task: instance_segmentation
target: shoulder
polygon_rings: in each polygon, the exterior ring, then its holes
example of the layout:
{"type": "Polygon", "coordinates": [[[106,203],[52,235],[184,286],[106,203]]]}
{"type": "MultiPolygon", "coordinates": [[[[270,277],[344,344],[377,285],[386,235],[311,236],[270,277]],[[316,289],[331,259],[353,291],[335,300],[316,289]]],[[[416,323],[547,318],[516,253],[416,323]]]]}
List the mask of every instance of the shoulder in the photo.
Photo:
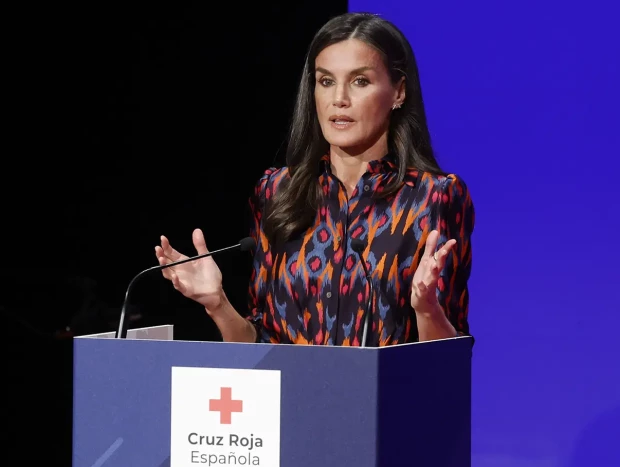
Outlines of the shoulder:
{"type": "Polygon", "coordinates": [[[473,203],[471,197],[470,191],[464,179],[459,175],[451,173],[437,178],[440,185],[440,191],[442,195],[442,202],[459,208],[462,207],[466,209],[473,209],[473,203]]]}
{"type": "Polygon", "coordinates": [[[289,172],[287,167],[270,167],[265,170],[258,179],[255,185],[254,191],[254,195],[263,199],[271,197],[274,191],[287,176],[288,178],[289,172]]]}
{"type": "Polygon", "coordinates": [[[272,189],[279,185],[288,175],[288,167],[270,167],[261,174],[256,183],[255,190],[255,194],[264,193],[268,189],[272,189]]]}
{"type": "Polygon", "coordinates": [[[405,184],[412,186],[416,186],[436,198],[441,195],[440,201],[445,202],[468,199],[471,202],[470,192],[466,182],[462,177],[454,173],[442,174],[438,174],[422,171],[415,169],[408,169],[405,179],[405,184]]]}
{"type": "Polygon", "coordinates": [[[450,230],[464,234],[468,234],[472,232],[475,224],[475,211],[469,188],[462,177],[453,173],[442,175],[428,174],[426,183],[433,187],[429,191],[429,202],[437,207],[439,215],[444,221],[448,223],[450,230]]]}

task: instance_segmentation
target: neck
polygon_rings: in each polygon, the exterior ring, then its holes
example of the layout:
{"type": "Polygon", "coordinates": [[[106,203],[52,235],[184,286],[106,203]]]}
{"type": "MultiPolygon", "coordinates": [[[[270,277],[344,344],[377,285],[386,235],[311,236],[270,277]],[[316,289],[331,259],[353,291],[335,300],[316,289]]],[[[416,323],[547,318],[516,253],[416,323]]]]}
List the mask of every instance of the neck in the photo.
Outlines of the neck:
{"type": "Polygon", "coordinates": [[[341,148],[332,146],[330,149],[330,160],[332,173],[342,182],[350,193],[367,169],[368,163],[373,160],[378,160],[385,156],[387,152],[387,144],[383,145],[376,145],[368,150],[358,153],[341,148]]]}

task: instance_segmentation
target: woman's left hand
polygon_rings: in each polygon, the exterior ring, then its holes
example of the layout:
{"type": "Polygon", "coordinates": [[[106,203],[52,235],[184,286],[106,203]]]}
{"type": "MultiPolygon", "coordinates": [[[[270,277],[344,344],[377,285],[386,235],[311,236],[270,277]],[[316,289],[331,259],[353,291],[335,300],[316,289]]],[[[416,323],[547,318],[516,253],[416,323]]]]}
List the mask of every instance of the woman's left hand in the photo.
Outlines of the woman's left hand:
{"type": "Polygon", "coordinates": [[[436,250],[440,233],[436,230],[432,230],[429,234],[426,241],[425,251],[419,265],[414,274],[412,281],[411,305],[417,313],[431,313],[438,309],[439,305],[436,290],[440,274],[445,264],[447,256],[456,243],[456,240],[452,239],[447,242],[438,250],[436,250]]]}

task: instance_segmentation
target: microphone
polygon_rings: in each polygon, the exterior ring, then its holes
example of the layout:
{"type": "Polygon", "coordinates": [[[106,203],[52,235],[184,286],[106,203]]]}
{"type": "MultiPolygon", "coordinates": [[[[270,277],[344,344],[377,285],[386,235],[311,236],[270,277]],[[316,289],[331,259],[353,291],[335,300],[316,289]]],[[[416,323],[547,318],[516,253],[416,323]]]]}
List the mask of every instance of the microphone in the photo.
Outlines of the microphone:
{"type": "Polygon", "coordinates": [[[164,265],[157,265],[140,272],[131,280],[127,289],[122,307],[118,328],[116,334],[115,338],[126,338],[127,332],[127,327],[125,323],[126,307],[128,301],[128,297],[136,281],[144,275],[153,271],[159,271],[167,268],[172,267],[188,262],[193,261],[228,251],[238,249],[242,251],[250,251],[255,248],[256,244],[255,240],[251,237],[246,237],[241,240],[235,245],[230,246],[217,250],[191,257],[164,265]]]}
{"type": "Polygon", "coordinates": [[[365,241],[356,238],[351,240],[351,248],[358,254],[369,288],[369,293],[364,315],[363,332],[361,344],[361,347],[366,347],[368,338],[367,338],[372,311],[372,306],[374,290],[372,279],[362,254],[365,248],[365,241]]]}

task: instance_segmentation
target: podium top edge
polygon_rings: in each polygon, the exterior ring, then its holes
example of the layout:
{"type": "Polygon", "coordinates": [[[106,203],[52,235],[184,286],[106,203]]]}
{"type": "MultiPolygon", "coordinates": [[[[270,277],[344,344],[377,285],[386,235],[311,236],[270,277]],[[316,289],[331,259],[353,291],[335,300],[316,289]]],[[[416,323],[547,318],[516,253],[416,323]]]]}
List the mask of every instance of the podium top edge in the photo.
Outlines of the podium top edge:
{"type": "MultiPolygon", "coordinates": [[[[262,346],[272,346],[274,345],[283,346],[306,347],[319,348],[323,347],[328,348],[339,347],[345,349],[352,349],[368,351],[378,351],[391,348],[400,347],[416,346],[430,344],[445,341],[473,340],[473,337],[468,335],[462,336],[457,336],[429,341],[420,341],[380,347],[339,346],[327,345],[313,345],[311,344],[305,345],[286,343],[244,342],[201,341],[169,339],[157,339],[151,338],[147,339],[143,339],[128,337],[121,339],[117,339],[114,332],[110,333],[102,333],[79,336],[76,336],[72,339],[81,341],[94,340],[115,340],[138,341],[163,342],[186,343],[202,343],[214,345],[228,345],[233,344],[237,345],[262,346]],[[103,334],[111,334],[111,336],[104,337],[103,334]]],[[[166,328],[171,325],[153,326],[147,329],[166,328]]]]}

